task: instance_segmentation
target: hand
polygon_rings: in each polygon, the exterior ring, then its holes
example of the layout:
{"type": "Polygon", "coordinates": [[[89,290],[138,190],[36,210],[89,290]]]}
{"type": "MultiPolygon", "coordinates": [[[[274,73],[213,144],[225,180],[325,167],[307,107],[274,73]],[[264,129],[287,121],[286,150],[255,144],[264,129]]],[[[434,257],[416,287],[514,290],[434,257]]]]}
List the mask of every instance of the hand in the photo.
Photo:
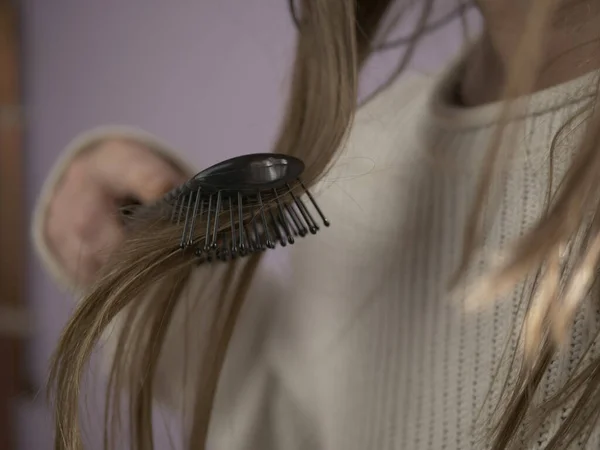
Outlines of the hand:
{"type": "Polygon", "coordinates": [[[151,202],[184,181],[186,177],[165,160],[140,144],[125,140],[109,140],[75,158],[67,169],[50,202],[45,227],[46,238],[49,246],[68,273],[79,284],[90,284],[114,248],[124,239],[124,230],[119,214],[119,209],[127,199],[134,199],[142,203],[151,202]]]}

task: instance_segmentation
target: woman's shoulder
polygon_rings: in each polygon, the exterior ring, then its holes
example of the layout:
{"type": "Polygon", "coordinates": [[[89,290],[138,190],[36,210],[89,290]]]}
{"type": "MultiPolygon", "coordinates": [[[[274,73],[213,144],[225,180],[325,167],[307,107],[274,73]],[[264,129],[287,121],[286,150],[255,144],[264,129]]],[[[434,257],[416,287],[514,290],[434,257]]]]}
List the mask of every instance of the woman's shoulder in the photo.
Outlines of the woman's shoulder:
{"type": "Polygon", "coordinates": [[[339,151],[333,164],[317,185],[312,188],[314,196],[331,223],[331,227],[321,229],[316,236],[309,237],[290,252],[294,274],[311,273],[310,278],[315,278],[317,272],[328,276],[335,272],[348,272],[349,268],[360,269],[364,264],[365,258],[376,249],[380,250],[389,243],[389,237],[397,225],[397,219],[402,213],[406,185],[420,170],[418,165],[423,164],[424,146],[420,129],[427,111],[428,99],[435,83],[433,77],[418,73],[407,73],[364,105],[357,116],[343,149],[339,151]]]}
{"type": "Polygon", "coordinates": [[[389,157],[393,155],[394,159],[404,154],[396,150],[400,141],[403,149],[418,140],[417,125],[427,120],[431,97],[436,85],[436,77],[418,72],[407,72],[379,91],[371,98],[362,105],[357,114],[348,140],[348,144],[343,153],[347,156],[368,156],[375,161],[382,159],[379,163],[388,166],[389,157]]]}
{"type": "Polygon", "coordinates": [[[358,111],[357,118],[360,121],[366,121],[370,119],[377,119],[394,118],[408,111],[412,110],[411,106],[422,99],[427,98],[429,93],[433,90],[435,84],[436,76],[422,72],[414,71],[408,71],[396,77],[385,83],[372,87],[366,97],[362,100],[362,104],[358,111]]]}

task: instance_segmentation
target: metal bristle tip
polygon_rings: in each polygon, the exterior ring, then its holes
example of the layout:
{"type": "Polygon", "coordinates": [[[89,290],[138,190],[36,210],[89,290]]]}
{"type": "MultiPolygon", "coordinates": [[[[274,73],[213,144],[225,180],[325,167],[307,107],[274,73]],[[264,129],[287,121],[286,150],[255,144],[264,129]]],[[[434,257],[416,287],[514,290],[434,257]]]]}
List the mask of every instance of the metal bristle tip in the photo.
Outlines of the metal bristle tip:
{"type": "Polygon", "coordinates": [[[320,228],[314,217],[315,211],[324,226],[329,226],[329,222],[311,193],[300,179],[305,166],[301,160],[287,155],[263,153],[246,155],[224,161],[201,172],[163,197],[161,204],[167,207],[168,216],[171,221],[182,226],[182,233],[179,243],[179,247],[196,255],[199,263],[225,261],[274,248],[278,245],[294,244],[296,238],[316,233],[320,228]]]}

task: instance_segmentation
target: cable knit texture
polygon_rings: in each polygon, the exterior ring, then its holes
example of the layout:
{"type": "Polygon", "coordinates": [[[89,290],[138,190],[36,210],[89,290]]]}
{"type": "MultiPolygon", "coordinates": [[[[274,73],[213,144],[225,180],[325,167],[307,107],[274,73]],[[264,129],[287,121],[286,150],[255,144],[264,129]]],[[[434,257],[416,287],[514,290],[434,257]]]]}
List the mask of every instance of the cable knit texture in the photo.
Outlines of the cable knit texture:
{"type": "MultiPolygon", "coordinates": [[[[289,258],[291,269],[284,274],[272,272],[268,263],[261,268],[240,318],[224,368],[210,430],[210,449],[301,450],[482,449],[479,425],[490,418],[502,385],[492,382],[507,344],[511,352],[517,341],[514,325],[523,319],[522,288],[480,312],[464,313],[460,300],[451,302],[446,287],[459,259],[467,213],[476,192],[481,165],[500,105],[461,109],[447,102],[459,69],[454,68],[438,79],[408,74],[360,110],[348,142],[333,169],[314,191],[333,226],[289,248],[270,252],[266,259],[289,258]]],[[[534,95],[516,124],[518,132],[510,144],[512,156],[508,172],[491,181],[493,193],[484,213],[488,231],[480,252],[469,268],[466,278],[472,281],[483,273],[485,264],[535,223],[544,208],[551,156],[556,180],[565,173],[579,135],[570,132],[558,141],[554,157],[549,150],[552,139],[563,123],[589,101],[593,74],[534,95]]],[[[157,383],[160,400],[178,403],[192,393],[182,386],[185,366],[194,371],[193,352],[183,353],[183,339],[198,340],[198,321],[187,303],[196,301],[190,294],[180,306],[169,336],[157,383]],[[185,320],[196,326],[179,326],[185,320]]],[[[570,350],[553,361],[541,386],[539,398],[547,398],[559,388],[586,346],[585,320],[578,320],[570,350]]],[[[542,448],[559,425],[561,417],[549,417],[528,448],[542,448]]],[[[600,433],[594,433],[587,447],[575,443],[573,448],[600,448],[600,433]]]]}

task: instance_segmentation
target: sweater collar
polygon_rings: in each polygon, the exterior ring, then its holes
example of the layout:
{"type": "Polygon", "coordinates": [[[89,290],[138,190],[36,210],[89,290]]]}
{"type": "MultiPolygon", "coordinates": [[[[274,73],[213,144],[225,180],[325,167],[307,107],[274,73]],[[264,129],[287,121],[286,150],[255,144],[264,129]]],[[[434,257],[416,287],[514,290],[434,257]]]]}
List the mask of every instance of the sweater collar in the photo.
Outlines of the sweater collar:
{"type": "MultiPolygon", "coordinates": [[[[466,107],[458,105],[454,102],[454,94],[464,70],[468,49],[466,49],[449,67],[438,76],[429,99],[429,109],[434,120],[439,126],[445,129],[473,129],[487,127],[497,123],[502,112],[505,102],[500,101],[473,107],[466,107]]],[[[515,100],[515,115],[512,121],[518,121],[556,111],[572,105],[593,99],[597,90],[600,71],[594,71],[569,81],[515,100]]]]}

